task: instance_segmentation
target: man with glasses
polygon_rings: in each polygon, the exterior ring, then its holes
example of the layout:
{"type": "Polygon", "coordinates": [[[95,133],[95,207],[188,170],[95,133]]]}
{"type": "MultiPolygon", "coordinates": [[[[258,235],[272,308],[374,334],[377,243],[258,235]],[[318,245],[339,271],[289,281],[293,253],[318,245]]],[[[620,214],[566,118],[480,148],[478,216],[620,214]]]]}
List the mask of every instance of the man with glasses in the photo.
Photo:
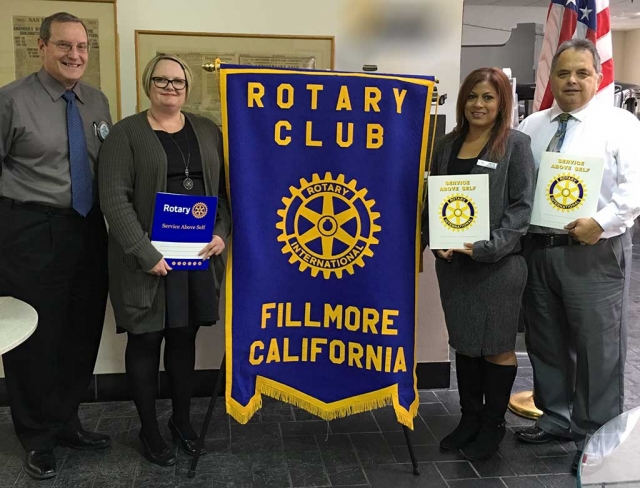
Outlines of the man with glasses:
{"type": "Polygon", "coordinates": [[[78,415],[79,403],[87,391],[95,363],[104,319],[108,286],[106,261],[107,239],[105,223],[97,201],[97,159],[99,148],[111,124],[108,101],[102,92],[81,81],[88,63],[90,47],[86,27],[78,17],[62,12],[45,18],[41,26],[38,44],[43,66],[38,72],[0,88],[0,252],[0,295],[12,296],[33,306],[38,314],[38,325],[34,334],[21,345],[4,355],[3,359],[12,417],[17,436],[26,451],[24,469],[32,478],[41,479],[53,477],[58,472],[53,450],[57,445],[86,450],[106,448],[111,443],[108,436],[83,430],[78,415]]]}

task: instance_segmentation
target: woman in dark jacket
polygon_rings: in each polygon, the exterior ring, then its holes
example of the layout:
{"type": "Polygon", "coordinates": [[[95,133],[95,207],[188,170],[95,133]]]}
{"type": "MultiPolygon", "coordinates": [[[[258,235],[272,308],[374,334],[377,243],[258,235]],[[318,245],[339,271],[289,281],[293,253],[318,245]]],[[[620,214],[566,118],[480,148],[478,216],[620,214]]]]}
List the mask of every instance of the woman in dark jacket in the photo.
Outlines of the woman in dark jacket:
{"type": "Polygon", "coordinates": [[[109,225],[109,253],[110,295],[119,332],[127,331],[128,339],[125,357],[126,371],[130,389],[141,419],[140,439],[145,457],[157,464],[168,467],[176,462],[176,458],[161,436],[155,411],[161,343],[165,340],[164,363],[171,385],[173,413],[168,423],[174,439],[187,454],[195,454],[197,436],[190,422],[190,406],[195,359],[195,340],[199,326],[213,325],[218,319],[218,296],[223,267],[220,256],[231,228],[223,168],[222,139],[219,129],[209,119],[181,111],[192,85],[191,71],[183,61],[173,55],[158,55],[149,62],[143,73],[143,86],[150,101],[150,109],[124,119],[115,125],[101,148],[99,182],[101,206],[109,225]],[[150,237],[156,192],[218,196],[218,208],[212,240],[200,253],[203,259],[211,258],[208,270],[178,271],[172,269],[159,251],[151,244],[150,237]]]}
{"type": "MultiPolygon", "coordinates": [[[[495,453],[505,434],[504,416],[517,370],[517,363],[514,351],[520,305],[527,277],[527,267],[521,254],[520,238],[526,233],[531,216],[535,182],[535,169],[528,136],[510,128],[513,100],[509,79],[498,68],[481,68],[467,75],[459,91],[456,110],[456,128],[441,139],[437,145],[430,170],[431,175],[489,174],[490,239],[466,244],[464,249],[437,250],[436,269],[450,344],[456,351],[456,368],[462,416],[458,427],[440,442],[441,448],[449,450],[461,449],[466,458],[472,460],[487,459],[495,453]]],[[[428,212],[425,207],[422,225],[424,247],[428,242],[428,212]]]]}

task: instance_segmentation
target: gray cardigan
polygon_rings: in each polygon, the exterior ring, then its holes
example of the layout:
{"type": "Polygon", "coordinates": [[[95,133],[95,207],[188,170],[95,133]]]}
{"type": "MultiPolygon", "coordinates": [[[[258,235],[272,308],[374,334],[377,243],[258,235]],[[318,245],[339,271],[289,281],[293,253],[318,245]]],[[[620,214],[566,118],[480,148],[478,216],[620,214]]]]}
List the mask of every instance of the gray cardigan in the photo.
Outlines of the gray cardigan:
{"type": "MultiPolygon", "coordinates": [[[[109,135],[102,145],[99,155],[99,187],[101,207],[109,225],[109,272],[110,296],[118,327],[134,333],[140,333],[160,330],[164,327],[165,313],[165,300],[164,279],[147,273],[162,259],[162,254],[151,244],[149,236],[151,229],[156,192],[166,191],[167,173],[167,159],[164,148],[148,122],[145,111],[126,118],[114,125],[109,135]]],[[[231,221],[225,185],[221,132],[211,120],[197,115],[186,113],[195,133],[202,160],[203,176],[206,195],[219,197],[214,233],[226,242],[231,230],[231,221]]],[[[222,276],[215,276],[213,261],[210,268],[218,284],[222,276]]]]}
{"type": "MultiPolygon", "coordinates": [[[[490,240],[476,241],[473,246],[473,258],[478,262],[494,263],[507,255],[521,250],[520,237],[526,233],[531,217],[536,179],[535,165],[531,149],[529,136],[516,130],[510,130],[505,153],[499,160],[488,160],[497,163],[496,169],[475,165],[470,174],[489,174],[490,215],[490,240]]],[[[459,136],[449,133],[438,142],[435,149],[430,171],[431,175],[447,175],[447,170],[453,146],[459,136]]],[[[423,249],[429,242],[429,217],[426,204],[422,214],[422,239],[423,249]]]]}

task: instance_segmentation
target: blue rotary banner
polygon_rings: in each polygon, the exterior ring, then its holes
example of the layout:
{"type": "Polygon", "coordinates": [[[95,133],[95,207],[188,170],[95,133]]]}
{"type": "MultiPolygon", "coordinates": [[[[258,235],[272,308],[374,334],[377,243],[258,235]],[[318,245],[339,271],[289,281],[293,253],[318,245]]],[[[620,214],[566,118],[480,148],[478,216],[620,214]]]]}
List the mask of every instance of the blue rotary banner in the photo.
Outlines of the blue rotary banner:
{"type": "Polygon", "coordinates": [[[221,66],[220,75],[224,145],[233,230],[227,265],[226,298],[227,411],[240,423],[246,423],[261,406],[261,394],[287,401],[323,418],[330,419],[393,404],[399,422],[412,428],[419,402],[415,377],[415,336],[419,257],[419,216],[421,208],[430,109],[434,86],[433,78],[230,66],[221,66]]]}

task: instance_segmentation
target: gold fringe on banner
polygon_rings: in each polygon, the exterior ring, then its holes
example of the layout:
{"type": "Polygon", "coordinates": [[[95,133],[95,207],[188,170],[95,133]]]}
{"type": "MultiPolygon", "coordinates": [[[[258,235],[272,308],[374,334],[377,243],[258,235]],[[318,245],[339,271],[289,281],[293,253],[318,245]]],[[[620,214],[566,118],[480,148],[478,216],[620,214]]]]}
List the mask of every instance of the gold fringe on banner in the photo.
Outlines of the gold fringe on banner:
{"type": "Polygon", "coordinates": [[[233,399],[227,396],[226,401],[226,407],[227,413],[239,423],[244,425],[248,423],[255,413],[262,408],[262,399],[260,394],[258,394],[253,396],[247,405],[243,406],[233,399]]]}
{"type": "Polygon", "coordinates": [[[256,393],[245,407],[232,398],[227,397],[227,411],[239,424],[246,424],[262,406],[261,394],[291,404],[327,421],[373,410],[387,406],[393,405],[398,422],[413,430],[413,420],[417,415],[419,403],[416,391],[416,399],[408,411],[398,404],[397,397],[397,385],[328,404],[285,385],[269,379],[258,377],[256,383],[256,393]]]}

